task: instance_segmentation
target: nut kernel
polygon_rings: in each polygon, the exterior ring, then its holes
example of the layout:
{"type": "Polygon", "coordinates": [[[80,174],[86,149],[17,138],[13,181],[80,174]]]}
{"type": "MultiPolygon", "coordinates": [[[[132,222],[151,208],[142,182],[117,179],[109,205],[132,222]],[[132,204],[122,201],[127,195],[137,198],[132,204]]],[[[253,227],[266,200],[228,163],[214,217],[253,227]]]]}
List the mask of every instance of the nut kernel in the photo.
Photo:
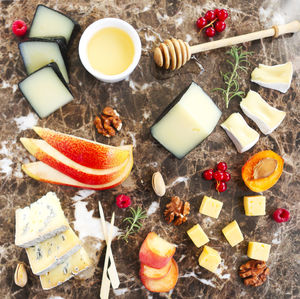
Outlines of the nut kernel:
{"type": "Polygon", "coordinates": [[[155,172],[152,177],[152,185],[153,189],[157,196],[161,197],[164,196],[165,192],[166,192],[166,188],[165,183],[162,176],[160,172],[155,172]]]}
{"type": "Polygon", "coordinates": [[[14,276],[14,278],[15,284],[21,287],[24,287],[27,283],[28,279],[26,270],[25,265],[24,263],[18,263],[14,276]]]}

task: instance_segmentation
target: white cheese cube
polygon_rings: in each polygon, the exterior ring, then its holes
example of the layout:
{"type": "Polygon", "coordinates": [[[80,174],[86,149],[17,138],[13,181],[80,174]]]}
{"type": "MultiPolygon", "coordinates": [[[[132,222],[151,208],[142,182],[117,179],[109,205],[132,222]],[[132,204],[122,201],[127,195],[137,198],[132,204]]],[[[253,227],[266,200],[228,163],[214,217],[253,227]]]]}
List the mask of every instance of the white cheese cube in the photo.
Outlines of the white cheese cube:
{"type": "Polygon", "coordinates": [[[40,275],[45,274],[54,268],[58,265],[62,263],[81,248],[81,243],[79,239],[71,228],[69,229],[62,233],[61,233],[54,237],[46,240],[38,244],[33,247],[26,248],[26,251],[33,274],[40,275]]]}
{"type": "Polygon", "coordinates": [[[291,62],[286,62],[288,63],[271,66],[260,64],[258,68],[255,68],[251,75],[251,81],[256,83],[264,87],[277,90],[284,93],[289,89],[291,83],[293,72],[293,67],[291,62]]]}
{"type": "Polygon", "coordinates": [[[85,270],[91,266],[91,262],[84,248],[82,248],[71,256],[63,263],[59,265],[46,274],[40,276],[41,285],[44,290],[48,290],[62,284],[74,276],[85,270]]]}
{"type": "Polygon", "coordinates": [[[54,192],[48,192],[47,194],[29,206],[22,209],[16,209],[16,222],[15,245],[26,248],[33,246],[62,232],[66,231],[70,227],[61,207],[59,200],[54,192]]]}
{"type": "Polygon", "coordinates": [[[259,134],[253,129],[249,126],[248,125],[240,113],[233,113],[228,117],[226,121],[221,124],[221,126],[226,132],[235,145],[239,153],[243,153],[251,148],[256,144],[259,139],[259,134]]]}
{"type": "Polygon", "coordinates": [[[281,123],[286,116],[286,112],[277,109],[269,105],[257,92],[250,90],[245,98],[240,102],[240,106],[243,111],[248,117],[254,121],[262,132],[262,133],[266,135],[272,133],[281,123]]]}
{"type": "Polygon", "coordinates": [[[72,95],[59,76],[57,72],[59,72],[56,65],[51,63],[51,65],[48,65],[36,71],[19,83],[19,87],[24,96],[28,101],[36,112],[42,118],[46,117],[64,105],[68,103],[74,99],[72,95]]]}
{"type": "Polygon", "coordinates": [[[178,158],[182,158],[190,151],[206,138],[214,129],[221,115],[221,112],[208,95],[204,92],[200,86],[193,82],[181,97],[176,104],[172,103],[167,113],[164,112],[164,116],[154,125],[152,126],[151,131],[153,137],[178,158]]]}

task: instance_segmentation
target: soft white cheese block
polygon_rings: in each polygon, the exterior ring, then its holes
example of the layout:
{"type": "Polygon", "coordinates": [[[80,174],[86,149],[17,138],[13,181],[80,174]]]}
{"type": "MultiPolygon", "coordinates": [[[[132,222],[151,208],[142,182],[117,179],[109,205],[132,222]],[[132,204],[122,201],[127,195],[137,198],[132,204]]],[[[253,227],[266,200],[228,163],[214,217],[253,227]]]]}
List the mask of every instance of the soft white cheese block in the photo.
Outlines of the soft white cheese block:
{"type": "Polygon", "coordinates": [[[26,251],[33,274],[40,275],[45,274],[54,268],[58,265],[62,263],[81,248],[81,243],[79,239],[71,228],[69,229],[62,233],[61,233],[54,237],[46,240],[32,247],[26,248],[26,251]]]}
{"type": "Polygon", "coordinates": [[[65,37],[66,41],[68,42],[72,34],[73,30],[75,26],[75,22],[70,18],[60,12],[57,11],[43,5],[38,5],[34,16],[33,21],[30,27],[29,37],[56,37],[61,36],[65,37]]]}
{"type": "Polygon", "coordinates": [[[44,290],[48,290],[57,286],[65,282],[74,276],[78,274],[88,268],[92,264],[86,252],[83,247],[81,249],[71,256],[63,263],[59,265],[46,274],[40,276],[41,285],[44,290]]]}
{"type": "Polygon", "coordinates": [[[178,158],[182,158],[190,151],[206,138],[214,129],[221,115],[221,112],[209,96],[204,92],[200,86],[193,82],[187,90],[179,100],[157,123],[152,126],[151,131],[153,137],[178,158]]]}
{"type": "Polygon", "coordinates": [[[288,63],[271,66],[260,64],[258,68],[255,68],[251,75],[251,81],[256,83],[264,87],[280,91],[280,92],[284,93],[290,88],[293,72],[293,67],[291,62],[286,62],[288,63]]]}
{"type": "Polygon", "coordinates": [[[30,41],[20,42],[19,47],[20,51],[27,73],[30,74],[42,67],[52,62],[56,62],[66,82],[69,83],[69,80],[64,60],[59,46],[57,42],[53,41],[45,40],[44,41],[40,40],[39,41],[35,40],[28,40],[30,41]]]}
{"type": "Polygon", "coordinates": [[[235,145],[239,153],[242,153],[248,150],[256,144],[259,139],[259,134],[253,129],[249,126],[248,125],[240,113],[233,113],[228,117],[226,121],[221,124],[221,126],[226,132],[235,145]]]}
{"type": "Polygon", "coordinates": [[[262,133],[266,135],[272,133],[281,123],[286,116],[286,112],[277,109],[269,105],[257,92],[250,90],[245,98],[240,102],[240,106],[243,111],[248,117],[254,121],[262,132],[262,133]]]}
{"type": "Polygon", "coordinates": [[[53,67],[49,65],[38,70],[33,73],[19,83],[19,87],[24,96],[28,101],[36,112],[42,118],[46,117],[61,107],[73,100],[73,96],[63,82],[59,77],[57,73],[53,67]]]}
{"type": "Polygon", "coordinates": [[[16,221],[15,244],[18,246],[26,248],[33,246],[58,234],[65,231],[70,227],[61,207],[59,200],[54,192],[48,192],[47,194],[35,202],[25,208],[16,210],[16,221]]]}

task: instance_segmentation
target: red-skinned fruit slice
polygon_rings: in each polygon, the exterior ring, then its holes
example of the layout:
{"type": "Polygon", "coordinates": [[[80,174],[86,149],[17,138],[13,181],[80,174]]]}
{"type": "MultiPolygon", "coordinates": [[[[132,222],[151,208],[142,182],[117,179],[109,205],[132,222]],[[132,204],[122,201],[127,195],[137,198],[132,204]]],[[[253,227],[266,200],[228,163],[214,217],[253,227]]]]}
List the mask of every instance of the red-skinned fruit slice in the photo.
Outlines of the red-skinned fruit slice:
{"type": "Polygon", "coordinates": [[[77,163],[87,167],[98,169],[105,169],[115,167],[123,163],[128,159],[129,155],[128,151],[120,147],[115,147],[99,143],[89,140],[71,135],[64,134],[56,131],[45,128],[37,127],[33,127],[34,131],[43,139],[50,145],[69,158],[77,163]]]}
{"type": "Polygon", "coordinates": [[[147,289],[152,292],[168,292],[174,288],[176,284],[178,279],[178,275],[179,271],[178,270],[178,266],[174,259],[172,259],[172,264],[170,270],[167,275],[160,279],[154,279],[148,278],[140,273],[140,277],[142,282],[146,289],[147,289]]]}
{"type": "Polygon", "coordinates": [[[165,266],[159,269],[153,268],[141,263],[140,270],[140,275],[143,275],[151,279],[160,279],[167,275],[171,269],[172,261],[171,259],[168,264],[165,266]]]}
{"type": "MultiPolygon", "coordinates": [[[[24,146],[30,153],[39,160],[61,172],[80,182],[85,184],[96,185],[105,184],[112,181],[120,176],[124,170],[129,160],[129,158],[124,162],[120,165],[113,168],[103,169],[95,169],[80,165],[67,157],[58,151],[43,140],[30,138],[21,138],[20,140],[24,146]]],[[[132,153],[132,146],[127,146],[128,153],[132,153]]]]}
{"type": "Polygon", "coordinates": [[[131,155],[128,163],[122,174],[116,179],[110,182],[105,184],[95,185],[84,184],[75,180],[42,162],[35,162],[22,165],[22,170],[28,175],[34,179],[44,182],[54,184],[71,186],[85,189],[102,190],[109,189],[117,186],[121,184],[129,175],[131,171],[133,164],[133,159],[132,155],[131,155]]]}

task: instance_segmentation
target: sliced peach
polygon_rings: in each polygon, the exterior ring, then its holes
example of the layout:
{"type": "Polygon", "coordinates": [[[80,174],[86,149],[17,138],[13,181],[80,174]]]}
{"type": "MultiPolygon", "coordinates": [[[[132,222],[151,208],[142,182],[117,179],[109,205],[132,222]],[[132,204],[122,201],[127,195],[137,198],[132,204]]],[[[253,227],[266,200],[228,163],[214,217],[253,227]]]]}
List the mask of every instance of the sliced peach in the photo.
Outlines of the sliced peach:
{"type": "Polygon", "coordinates": [[[168,292],[174,288],[177,282],[178,278],[179,271],[178,270],[178,266],[174,259],[170,260],[172,261],[170,270],[167,275],[162,278],[158,279],[152,279],[147,277],[141,273],[140,272],[140,277],[142,282],[146,289],[147,289],[152,292],[168,292]]]}
{"type": "Polygon", "coordinates": [[[155,268],[162,268],[167,265],[172,258],[174,254],[176,249],[174,245],[166,241],[160,237],[154,232],[150,232],[147,236],[142,245],[140,249],[139,258],[140,262],[150,267],[155,268]]]}
{"type": "MultiPolygon", "coordinates": [[[[83,166],[75,162],[64,155],[51,146],[45,141],[40,139],[26,138],[21,138],[20,140],[26,149],[35,157],[39,160],[61,172],[82,183],[87,184],[95,185],[104,184],[114,180],[120,176],[125,168],[129,160],[129,156],[121,165],[111,168],[105,169],[96,169],[83,166]]],[[[132,150],[132,146],[125,146],[130,153],[132,150]]]]}
{"type": "Polygon", "coordinates": [[[97,169],[104,169],[116,167],[124,162],[129,158],[129,154],[127,150],[120,147],[115,147],[99,143],[82,138],[71,135],[64,134],[56,131],[45,128],[37,127],[33,127],[34,131],[43,139],[49,144],[70,159],[84,166],[97,169]]]}
{"type": "Polygon", "coordinates": [[[159,269],[153,268],[148,266],[144,264],[141,264],[140,269],[140,275],[143,275],[151,279],[158,279],[162,278],[167,275],[170,270],[172,264],[172,260],[170,260],[167,265],[159,269]]]}
{"type": "Polygon", "coordinates": [[[123,182],[129,175],[131,171],[133,164],[133,159],[132,155],[131,155],[127,165],[123,172],[119,177],[105,184],[96,185],[84,184],[75,180],[42,162],[35,162],[22,165],[22,170],[28,175],[34,179],[44,182],[54,184],[71,186],[81,188],[87,189],[102,190],[109,189],[117,186],[123,182]]]}

